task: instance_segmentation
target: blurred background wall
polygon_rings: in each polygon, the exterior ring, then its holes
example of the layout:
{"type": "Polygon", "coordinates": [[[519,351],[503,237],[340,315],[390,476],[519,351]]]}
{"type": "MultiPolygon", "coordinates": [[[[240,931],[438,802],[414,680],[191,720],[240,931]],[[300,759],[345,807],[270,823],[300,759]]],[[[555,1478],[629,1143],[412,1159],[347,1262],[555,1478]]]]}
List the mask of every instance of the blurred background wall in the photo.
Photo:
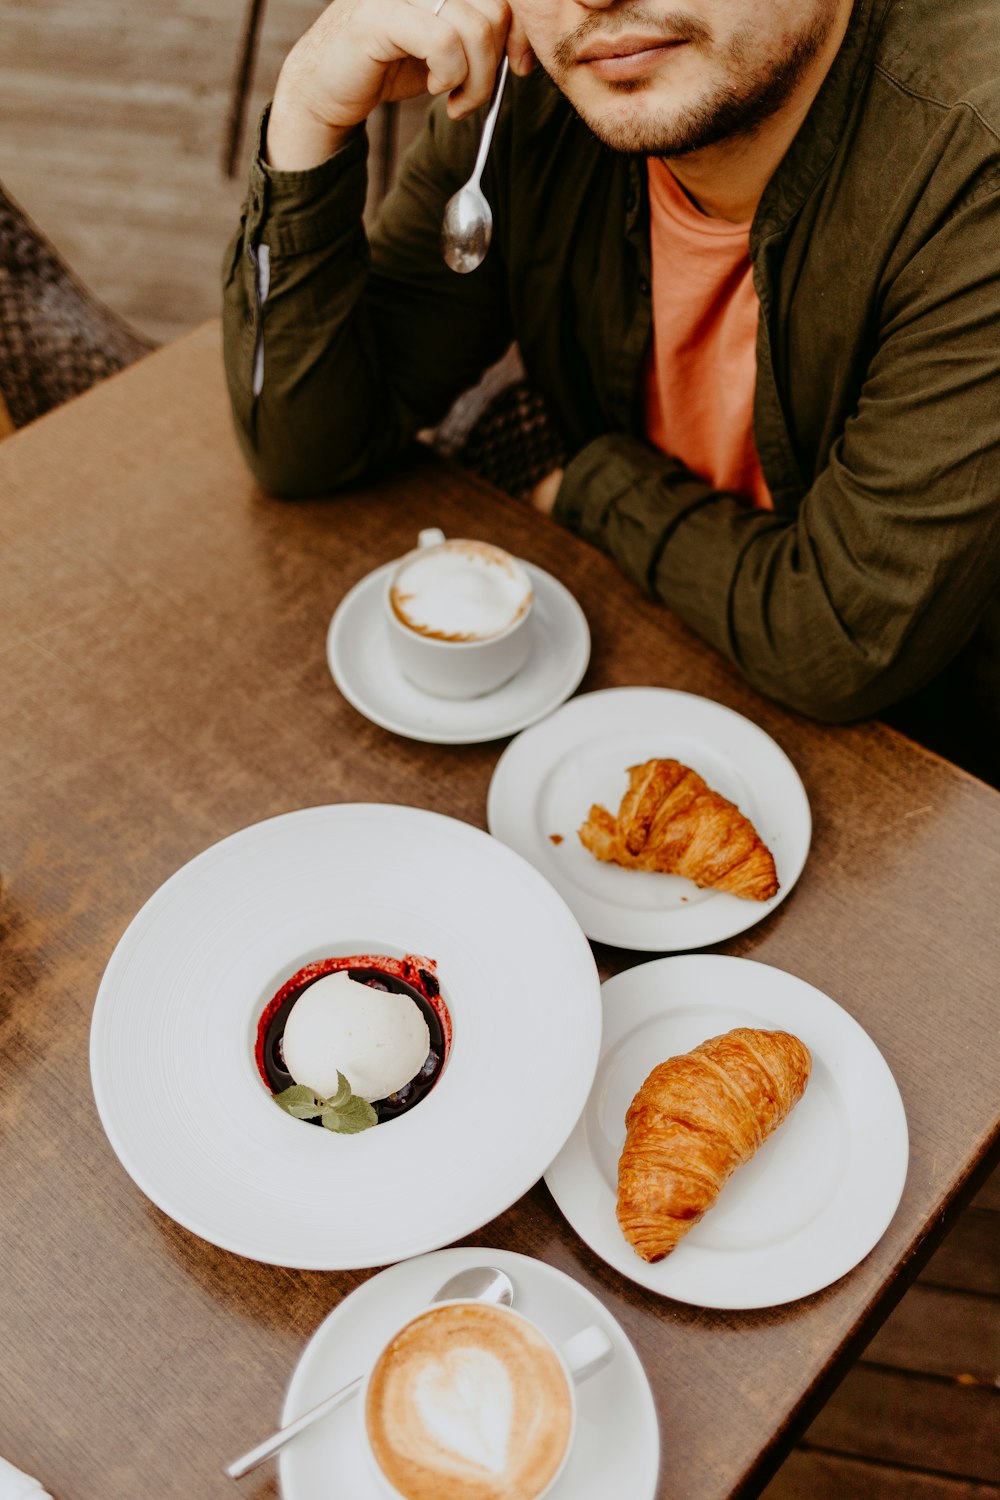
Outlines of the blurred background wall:
{"type": "MultiPolygon", "coordinates": [[[[95,294],[139,331],[161,342],[218,313],[219,273],[224,247],[237,222],[255,126],[287,50],[323,9],[321,0],[0,0],[0,181],[95,294]]],[[[388,149],[422,115],[422,106],[404,108],[390,136],[384,114],[372,128],[373,197],[391,166],[388,149]]]]}

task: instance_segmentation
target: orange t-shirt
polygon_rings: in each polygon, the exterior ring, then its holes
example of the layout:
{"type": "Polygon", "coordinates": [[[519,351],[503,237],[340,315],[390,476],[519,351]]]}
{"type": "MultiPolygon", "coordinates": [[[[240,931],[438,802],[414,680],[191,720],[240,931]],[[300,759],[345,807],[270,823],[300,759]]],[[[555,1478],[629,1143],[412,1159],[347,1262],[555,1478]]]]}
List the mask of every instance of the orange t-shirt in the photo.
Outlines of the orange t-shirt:
{"type": "Polygon", "coordinates": [[[712,486],[744,494],[756,507],[774,508],[758,462],[753,435],[753,406],[756,375],[756,338],[759,308],[749,256],[749,223],[737,224],[704,215],[691,202],[664,161],[648,159],[651,230],[653,338],[644,373],[644,427],[649,440],[663,452],[675,456],[712,486]]]}

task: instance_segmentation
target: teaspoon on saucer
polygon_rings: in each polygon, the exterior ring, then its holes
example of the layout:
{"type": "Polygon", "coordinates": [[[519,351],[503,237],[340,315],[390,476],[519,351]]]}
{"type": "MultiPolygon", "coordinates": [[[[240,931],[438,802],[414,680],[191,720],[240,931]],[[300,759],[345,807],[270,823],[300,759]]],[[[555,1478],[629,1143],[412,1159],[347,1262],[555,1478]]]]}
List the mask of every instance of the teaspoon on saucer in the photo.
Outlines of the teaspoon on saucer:
{"type": "MultiPolygon", "coordinates": [[[[359,1375],[245,1454],[223,1468],[226,1475],[234,1479],[241,1478],[287,1445],[293,1438],[335,1409],[358,1390],[364,1377],[359,1375]]],[[[510,1277],[494,1267],[468,1267],[447,1280],[430,1301],[437,1302],[459,1299],[467,1299],[508,1307],[512,1305],[514,1292],[510,1277]]]]}

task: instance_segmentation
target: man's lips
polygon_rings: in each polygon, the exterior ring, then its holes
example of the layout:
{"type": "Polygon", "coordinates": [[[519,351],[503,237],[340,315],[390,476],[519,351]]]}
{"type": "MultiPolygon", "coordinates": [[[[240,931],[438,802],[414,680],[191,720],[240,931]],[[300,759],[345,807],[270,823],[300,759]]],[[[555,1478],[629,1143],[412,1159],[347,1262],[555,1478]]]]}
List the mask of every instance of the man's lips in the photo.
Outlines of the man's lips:
{"type": "Polygon", "coordinates": [[[665,38],[661,35],[623,35],[602,39],[596,38],[581,49],[577,56],[577,62],[588,66],[597,76],[610,81],[638,76],[660,64],[669,53],[687,44],[682,41],[665,38]]]}

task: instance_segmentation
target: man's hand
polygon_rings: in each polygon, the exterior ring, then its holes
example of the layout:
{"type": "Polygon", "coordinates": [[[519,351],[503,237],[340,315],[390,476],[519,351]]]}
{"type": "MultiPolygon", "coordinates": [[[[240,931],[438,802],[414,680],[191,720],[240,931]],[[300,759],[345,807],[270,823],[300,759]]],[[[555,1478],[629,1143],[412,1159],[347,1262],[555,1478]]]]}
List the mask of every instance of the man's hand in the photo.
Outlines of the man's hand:
{"type": "Polygon", "coordinates": [[[555,469],[533,487],[528,496],[529,503],[534,508],[546,514],[551,514],[554,507],[564,473],[563,469],[555,469]]]}
{"type": "Polygon", "coordinates": [[[445,0],[434,14],[435,0],[334,0],[288,54],[278,80],[268,126],[267,158],[278,170],[303,170],[319,164],[339,149],[381,102],[405,100],[425,93],[449,95],[447,110],[452,119],[462,119],[488,100],[505,49],[514,73],[528,73],[534,60],[527,42],[512,18],[507,0],[445,0]]]}

